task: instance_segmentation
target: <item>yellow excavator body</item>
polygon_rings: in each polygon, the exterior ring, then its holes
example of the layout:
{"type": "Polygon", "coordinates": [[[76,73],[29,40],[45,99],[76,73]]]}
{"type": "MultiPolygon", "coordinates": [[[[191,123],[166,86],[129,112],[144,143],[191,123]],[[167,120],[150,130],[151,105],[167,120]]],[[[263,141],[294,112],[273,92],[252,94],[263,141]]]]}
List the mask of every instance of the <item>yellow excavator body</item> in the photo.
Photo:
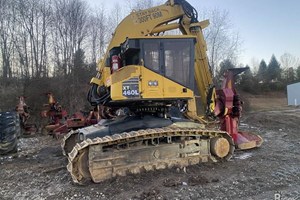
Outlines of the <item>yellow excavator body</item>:
{"type": "Polygon", "coordinates": [[[178,98],[184,98],[188,99],[193,98],[194,94],[193,91],[177,83],[154,72],[142,66],[126,66],[126,68],[122,68],[116,72],[108,78],[107,83],[111,88],[111,97],[112,101],[121,101],[132,100],[136,101],[141,100],[149,100],[168,99],[172,99],[175,95],[177,99],[178,98]],[[126,96],[135,96],[133,99],[126,96]],[[130,87],[134,87],[133,91],[130,87]]]}
{"type": "Polygon", "coordinates": [[[88,99],[93,106],[97,106],[101,119],[98,124],[69,132],[64,138],[62,142],[63,153],[69,157],[68,169],[75,183],[84,183],[88,181],[99,182],[117,176],[123,176],[129,173],[138,173],[145,171],[175,167],[184,167],[202,162],[224,160],[231,159],[235,148],[248,149],[260,146],[263,139],[257,135],[238,131],[238,124],[241,113],[241,101],[234,87],[234,76],[246,69],[239,69],[229,70],[225,76],[223,87],[219,89],[215,88],[206,53],[207,49],[202,30],[209,25],[209,20],[198,22],[196,10],[185,0],[168,0],[165,4],[144,10],[132,12],[119,24],[114,33],[105,55],[99,64],[97,76],[92,78],[88,99]],[[207,128],[211,118],[215,122],[219,118],[218,127],[207,128]],[[165,32],[176,30],[176,35],[166,35],[165,32]]]}

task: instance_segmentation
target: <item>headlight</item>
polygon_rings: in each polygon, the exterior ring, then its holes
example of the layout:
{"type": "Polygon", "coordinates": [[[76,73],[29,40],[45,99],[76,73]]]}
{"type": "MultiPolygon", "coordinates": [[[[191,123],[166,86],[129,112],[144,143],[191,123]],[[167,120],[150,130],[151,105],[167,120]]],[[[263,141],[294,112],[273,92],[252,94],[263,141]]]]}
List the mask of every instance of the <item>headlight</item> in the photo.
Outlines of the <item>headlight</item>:
{"type": "Polygon", "coordinates": [[[152,81],[151,79],[149,82],[148,80],[148,86],[158,86],[158,81],[156,80],[152,81]]]}

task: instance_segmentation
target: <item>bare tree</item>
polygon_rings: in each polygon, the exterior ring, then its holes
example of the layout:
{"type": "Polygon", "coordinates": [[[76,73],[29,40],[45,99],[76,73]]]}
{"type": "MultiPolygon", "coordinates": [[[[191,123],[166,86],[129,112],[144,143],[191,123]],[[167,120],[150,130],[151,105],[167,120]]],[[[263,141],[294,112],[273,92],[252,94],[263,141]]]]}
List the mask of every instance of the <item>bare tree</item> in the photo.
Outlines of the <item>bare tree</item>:
{"type": "Polygon", "coordinates": [[[219,65],[222,60],[228,59],[235,63],[237,57],[240,52],[241,41],[240,37],[238,33],[233,31],[233,30],[228,11],[224,10],[215,9],[208,11],[204,9],[201,18],[210,20],[210,26],[204,29],[204,33],[205,37],[208,47],[208,56],[210,63],[211,69],[214,75],[217,75],[219,71],[219,65]]]}
{"type": "Polygon", "coordinates": [[[87,6],[85,1],[79,0],[56,0],[54,5],[53,26],[55,27],[54,30],[53,39],[55,44],[54,49],[56,59],[56,63],[59,64],[59,70],[63,70],[62,71],[64,75],[71,73],[73,67],[74,55],[77,50],[81,48],[83,40],[88,35],[86,30],[87,26],[87,6]]]}
{"type": "Polygon", "coordinates": [[[122,4],[121,4],[118,2],[114,4],[113,9],[113,13],[112,11],[108,18],[108,19],[110,26],[109,25],[108,30],[112,35],[114,32],[114,31],[123,18],[126,16],[127,12],[123,9],[122,4]]]}
{"type": "Polygon", "coordinates": [[[253,74],[256,75],[259,69],[260,62],[257,58],[253,57],[252,56],[250,63],[251,68],[252,66],[253,74]]]}
{"type": "Polygon", "coordinates": [[[162,3],[162,1],[148,0],[139,0],[137,1],[127,0],[127,3],[126,3],[128,10],[129,8],[128,12],[131,12],[133,10],[141,10],[149,8],[162,3]]]}
{"type": "MultiPolygon", "coordinates": [[[[24,40],[23,53],[26,54],[27,60],[27,64],[29,64],[31,76],[38,76],[39,78],[38,54],[39,44],[38,45],[37,35],[39,30],[37,25],[39,22],[37,7],[36,6],[38,2],[36,0],[26,1],[19,0],[18,2],[17,0],[18,21],[20,25],[23,29],[20,36],[24,40]]],[[[22,54],[20,50],[19,52],[21,54],[22,54]]]]}
{"type": "Polygon", "coordinates": [[[34,77],[48,76],[48,71],[47,67],[48,63],[47,47],[47,43],[50,24],[51,8],[47,0],[29,0],[25,1],[21,0],[17,0],[16,3],[16,21],[18,28],[14,34],[14,41],[19,59],[19,64],[22,69],[22,74],[29,78],[29,74],[34,77]]]}
{"type": "Polygon", "coordinates": [[[287,53],[287,52],[283,54],[280,58],[281,66],[284,68],[291,68],[289,67],[295,68],[300,64],[299,62],[299,58],[297,58],[293,55],[289,53],[287,53]]]}
{"type": "Polygon", "coordinates": [[[94,10],[94,12],[89,17],[89,26],[88,30],[89,34],[89,41],[88,45],[91,52],[91,61],[92,63],[96,63],[98,59],[102,57],[104,54],[110,35],[108,30],[107,17],[106,17],[104,8],[103,7],[100,9],[94,10]]]}
{"type": "Polygon", "coordinates": [[[298,65],[299,67],[299,59],[292,55],[292,54],[285,52],[280,58],[281,65],[283,69],[283,79],[284,79],[288,82],[293,82],[295,80],[296,76],[295,70],[298,65]]]}
{"type": "Polygon", "coordinates": [[[41,14],[41,40],[40,59],[40,72],[41,70],[43,76],[46,77],[50,76],[49,75],[48,50],[48,45],[50,26],[52,22],[52,11],[50,3],[46,0],[41,0],[40,3],[39,10],[41,14]]]}
{"type": "Polygon", "coordinates": [[[0,0],[0,46],[2,62],[2,75],[4,78],[8,78],[12,77],[11,57],[12,57],[13,52],[14,48],[14,44],[12,36],[14,33],[15,26],[14,19],[15,21],[14,14],[14,9],[15,11],[14,5],[12,2],[4,0],[0,0]]]}

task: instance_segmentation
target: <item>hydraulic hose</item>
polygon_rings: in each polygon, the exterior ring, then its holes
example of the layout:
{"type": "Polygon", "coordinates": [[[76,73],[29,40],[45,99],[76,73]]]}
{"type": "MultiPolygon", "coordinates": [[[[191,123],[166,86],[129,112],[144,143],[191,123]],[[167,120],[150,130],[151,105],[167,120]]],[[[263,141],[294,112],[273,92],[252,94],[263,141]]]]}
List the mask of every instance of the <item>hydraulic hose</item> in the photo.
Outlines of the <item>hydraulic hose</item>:
{"type": "Polygon", "coordinates": [[[175,0],[174,3],[182,6],[182,8],[184,12],[187,17],[191,18],[191,22],[194,23],[198,22],[198,13],[195,8],[191,5],[185,0],[175,0]]]}
{"type": "Polygon", "coordinates": [[[98,90],[98,85],[93,83],[91,87],[88,92],[87,99],[90,103],[92,106],[96,106],[102,104],[104,104],[110,96],[109,92],[107,92],[104,94],[100,96],[98,93],[97,88],[98,90]]]}

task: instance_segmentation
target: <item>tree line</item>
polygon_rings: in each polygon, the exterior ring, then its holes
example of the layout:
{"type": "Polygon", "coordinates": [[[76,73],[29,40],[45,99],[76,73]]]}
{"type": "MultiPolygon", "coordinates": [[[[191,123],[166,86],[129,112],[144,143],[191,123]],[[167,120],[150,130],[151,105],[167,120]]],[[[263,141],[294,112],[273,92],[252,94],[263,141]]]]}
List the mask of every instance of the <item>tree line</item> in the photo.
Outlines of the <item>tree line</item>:
{"type": "Polygon", "coordinates": [[[108,39],[110,30],[106,30],[109,28],[107,18],[104,14],[104,10],[91,10],[85,1],[77,0],[14,0],[0,0],[0,45],[2,78],[23,77],[45,77],[70,74],[74,69],[75,65],[74,63],[76,51],[83,50],[89,54],[87,58],[89,63],[96,63],[97,59],[102,56],[108,39]]]}
{"type": "Polygon", "coordinates": [[[52,92],[57,100],[71,113],[83,109],[85,110],[90,108],[86,99],[86,94],[89,88],[89,81],[96,73],[96,63],[104,54],[115,28],[125,15],[129,14],[132,9],[140,9],[153,6],[160,2],[152,0],[141,0],[137,1],[133,0],[126,0],[126,7],[118,2],[111,11],[104,6],[93,7],[83,0],[0,0],[0,95],[1,99],[0,104],[0,110],[9,110],[15,107],[16,97],[23,95],[27,97],[26,100],[35,114],[34,116],[38,116],[43,104],[47,103],[47,99],[44,94],[48,92],[52,92]]]}
{"type": "MultiPolygon", "coordinates": [[[[261,60],[257,71],[255,71],[253,66],[246,65],[249,69],[239,76],[238,80],[239,86],[244,91],[256,94],[263,92],[274,91],[283,91],[286,89],[286,85],[298,82],[300,81],[300,64],[298,59],[289,53],[286,53],[281,56],[279,61],[273,53],[267,65],[266,61],[263,59],[261,60]]],[[[220,63],[220,74],[224,73],[225,70],[229,68],[242,67],[244,66],[238,66],[234,65],[232,61],[227,59],[220,63]]]]}
{"type": "MultiPolygon", "coordinates": [[[[58,100],[70,110],[75,111],[87,105],[85,97],[89,87],[88,83],[91,77],[95,75],[97,61],[104,55],[107,46],[116,27],[121,20],[133,10],[139,10],[163,4],[164,0],[129,0],[117,2],[110,10],[103,5],[93,8],[84,0],[0,0],[0,94],[1,98],[0,109],[4,109],[14,104],[15,97],[19,95],[29,96],[28,102],[34,102],[34,108],[38,109],[45,99],[40,96],[44,92],[53,92],[58,100]]],[[[199,20],[210,19],[210,25],[203,31],[207,45],[207,51],[212,73],[218,79],[222,73],[224,66],[228,67],[237,62],[241,47],[241,39],[232,25],[228,11],[217,9],[209,10],[195,6],[199,13],[199,20]]],[[[281,61],[280,70],[270,77],[257,75],[261,72],[247,72],[251,78],[240,79],[245,82],[249,79],[254,83],[261,82],[266,84],[272,80],[279,81],[286,79],[291,80],[292,76],[296,81],[300,76],[295,71],[290,69],[291,63],[296,62],[291,56],[287,55],[281,61]],[[286,66],[289,66],[289,70],[285,70],[286,66]],[[281,75],[277,76],[279,71],[281,75]]],[[[269,74],[270,70],[262,73],[269,74]]]]}
{"type": "MultiPolygon", "coordinates": [[[[94,9],[83,0],[0,0],[0,50],[1,54],[0,63],[0,73],[2,78],[10,78],[14,77],[29,78],[64,76],[71,74],[76,66],[75,61],[75,55],[79,55],[83,52],[85,56],[85,68],[91,66],[95,68],[96,63],[104,54],[115,28],[125,15],[129,14],[133,10],[145,9],[165,2],[158,0],[128,0],[115,4],[112,10],[106,9],[104,5],[94,9]]],[[[233,33],[230,25],[229,12],[216,9],[203,11],[199,9],[201,19],[211,19],[211,24],[205,31],[205,35],[208,45],[209,56],[213,72],[218,71],[218,64],[222,59],[227,58],[235,59],[238,54],[240,44],[240,40],[237,33],[233,33]]]]}

